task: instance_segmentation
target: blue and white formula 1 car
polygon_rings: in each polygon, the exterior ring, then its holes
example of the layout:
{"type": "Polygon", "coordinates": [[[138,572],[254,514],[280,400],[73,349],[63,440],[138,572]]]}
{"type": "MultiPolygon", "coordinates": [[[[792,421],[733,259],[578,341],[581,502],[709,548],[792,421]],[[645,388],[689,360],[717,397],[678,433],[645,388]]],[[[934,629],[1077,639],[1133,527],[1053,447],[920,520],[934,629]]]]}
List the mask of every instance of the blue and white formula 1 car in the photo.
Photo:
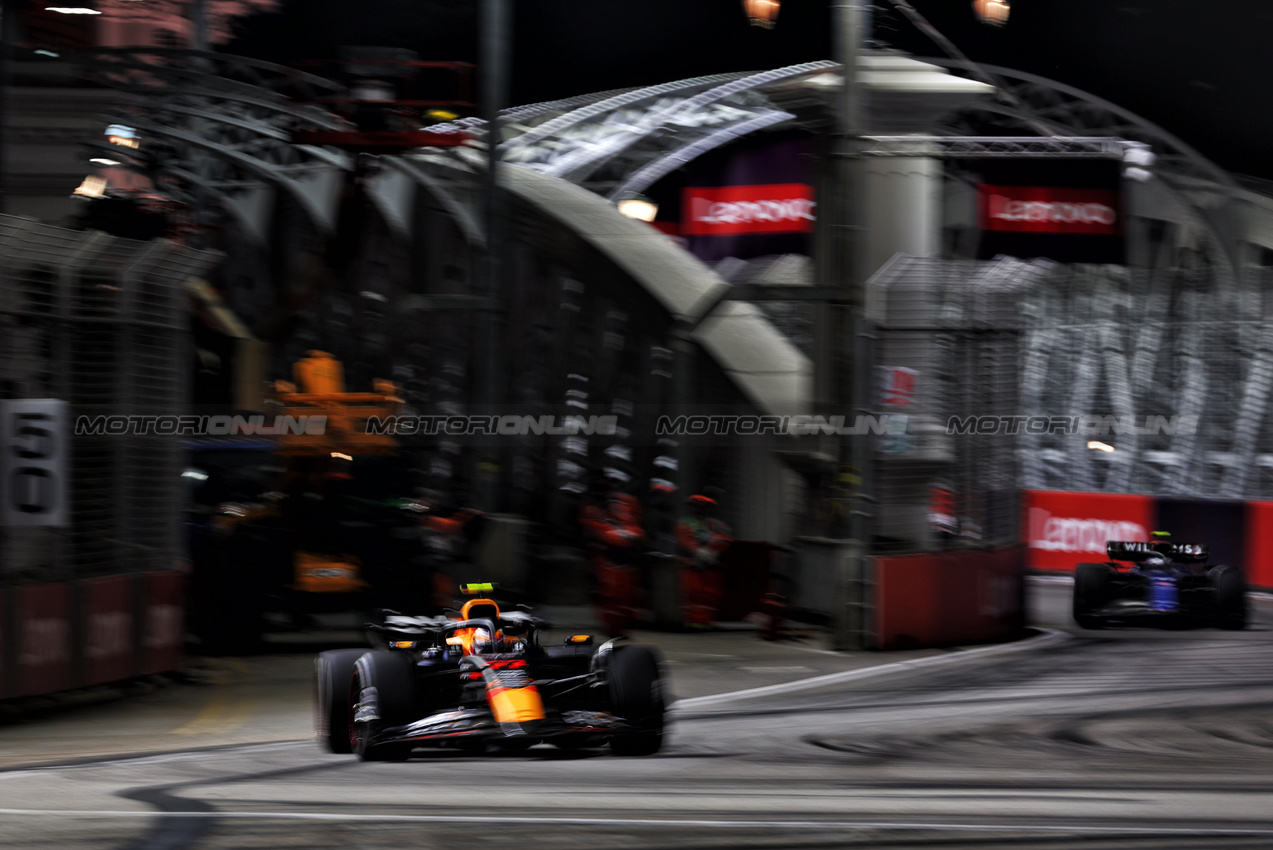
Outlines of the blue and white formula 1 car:
{"type": "Polygon", "coordinates": [[[1155,532],[1157,539],[1152,542],[1108,541],[1106,546],[1109,562],[1078,564],[1075,571],[1073,593],[1073,618],[1084,629],[1098,629],[1110,624],[1155,621],[1169,625],[1202,624],[1237,630],[1245,628],[1248,620],[1247,588],[1244,574],[1238,567],[1225,565],[1209,566],[1207,545],[1168,542],[1162,532],[1155,532]]]}

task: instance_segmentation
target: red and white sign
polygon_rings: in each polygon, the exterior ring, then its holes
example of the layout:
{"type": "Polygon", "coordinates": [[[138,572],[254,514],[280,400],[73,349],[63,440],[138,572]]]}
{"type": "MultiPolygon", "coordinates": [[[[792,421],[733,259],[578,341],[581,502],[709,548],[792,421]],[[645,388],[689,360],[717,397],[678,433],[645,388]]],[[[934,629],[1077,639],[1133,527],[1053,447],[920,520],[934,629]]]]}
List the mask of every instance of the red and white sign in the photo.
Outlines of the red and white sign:
{"type": "Polygon", "coordinates": [[[134,675],[136,666],[135,599],[135,583],[132,574],[83,580],[79,585],[83,664],[83,685],[92,685],[127,679],[134,675]]]}
{"type": "Polygon", "coordinates": [[[1155,503],[1152,497],[1139,495],[1050,491],[1024,491],[1023,495],[1028,567],[1032,569],[1072,571],[1078,562],[1107,562],[1106,543],[1111,540],[1147,541],[1155,519],[1155,503]]]}
{"type": "Polygon", "coordinates": [[[1023,186],[979,185],[978,196],[980,225],[983,230],[1059,234],[1100,235],[1120,235],[1121,227],[1118,211],[1118,194],[1113,190],[1023,186]]]}
{"type": "Polygon", "coordinates": [[[16,695],[25,696],[56,692],[72,687],[71,673],[73,656],[72,635],[72,583],[21,586],[14,588],[17,690],[16,695]]]}
{"type": "Polygon", "coordinates": [[[721,187],[687,187],[682,192],[682,235],[717,236],[746,234],[799,233],[812,232],[817,217],[812,185],[798,183],[789,184],[745,185],[721,187]]]}
{"type": "Polygon", "coordinates": [[[185,576],[175,570],[143,574],[143,602],[141,612],[141,674],[149,674],[179,669],[182,661],[185,634],[184,605],[185,576]]]}
{"type": "Polygon", "coordinates": [[[907,406],[914,402],[916,384],[917,370],[905,367],[880,366],[879,371],[881,390],[881,403],[890,406],[907,406]]]}

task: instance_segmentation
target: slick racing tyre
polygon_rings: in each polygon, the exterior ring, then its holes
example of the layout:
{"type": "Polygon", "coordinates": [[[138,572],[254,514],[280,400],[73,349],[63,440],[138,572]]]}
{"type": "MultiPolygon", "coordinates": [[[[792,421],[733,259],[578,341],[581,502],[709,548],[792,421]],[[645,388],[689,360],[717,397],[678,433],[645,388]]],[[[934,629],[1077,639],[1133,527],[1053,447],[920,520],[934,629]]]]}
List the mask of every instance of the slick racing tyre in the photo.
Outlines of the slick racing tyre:
{"type": "Polygon", "coordinates": [[[1241,630],[1246,628],[1248,620],[1248,607],[1246,582],[1242,571],[1236,567],[1228,566],[1218,566],[1210,571],[1212,581],[1216,623],[1222,629],[1241,630]]]}
{"type": "Polygon", "coordinates": [[[347,754],[351,752],[349,728],[349,686],[355,663],[365,653],[366,649],[342,649],[325,651],[319,654],[315,660],[313,684],[314,726],[316,739],[333,753],[347,754]]]}
{"type": "Polygon", "coordinates": [[[390,651],[371,651],[363,654],[355,663],[349,686],[348,697],[350,712],[347,726],[351,750],[364,761],[404,761],[411,753],[407,745],[375,742],[375,737],[388,728],[405,725],[411,721],[414,704],[413,693],[413,664],[406,654],[390,651]],[[361,720],[358,715],[370,715],[361,720]]]}
{"type": "Polygon", "coordinates": [[[1103,624],[1100,618],[1095,615],[1105,604],[1106,588],[1108,581],[1109,568],[1107,564],[1086,563],[1077,565],[1074,577],[1072,608],[1073,619],[1083,629],[1099,629],[1103,624]]]}
{"type": "Polygon", "coordinates": [[[634,727],[634,731],[611,738],[610,745],[615,755],[642,756],[654,754],[661,748],[665,721],[665,702],[658,660],[653,651],[645,646],[620,646],[615,649],[609,664],[609,690],[613,713],[634,727]]]}

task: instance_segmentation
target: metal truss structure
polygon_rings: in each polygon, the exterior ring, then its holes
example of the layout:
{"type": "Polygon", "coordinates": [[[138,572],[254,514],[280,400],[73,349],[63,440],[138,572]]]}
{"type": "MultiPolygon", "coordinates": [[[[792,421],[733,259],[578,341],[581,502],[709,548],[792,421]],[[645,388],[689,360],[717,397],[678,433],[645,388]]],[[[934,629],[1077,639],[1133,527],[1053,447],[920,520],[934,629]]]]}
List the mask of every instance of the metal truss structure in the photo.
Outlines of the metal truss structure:
{"type": "MultiPolygon", "coordinates": [[[[88,78],[125,95],[113,118],[141,131],[151,142],[128,157],[136,170],[156,175],[163,182],[156,188],[196,212],[214,200],[238,221],[249,238],[264,243],[266,222],[274,192],[285,192],[302,207],[321,231],[335,230],[336,205],[344,173],[352,168],[352,158],[339,150],[291,144],[290,133],[298,129],[334,130],[348,128],[349,122],[310,102],[336,95],[344,89],[339,83],[273,64],[226,54],[175,49],[102,49],[82,54],[78,59],[88,78]]],[[[97,142],[114,156],[128,156],[128,150],[97,142]]]]}
{"type": "MultiPolygon", "coordinates": [[[[1152,183],[1162,208],[1136,211],[1129,225],[1133,259],[1128,268],[1078,267],[1059,271],[1020,302],[1037,320],[1024,330],[1019,404],[1033,411],[1065,413],[1080,404],[1122,412],[1203,417],[1201,431],[1159,439],[1127,440],[1108,457],[1062,447],[1045,437],[1022,454],[1022,482],[1029,486],[1245,496],[1272,490],[1273,448],[1262,424],[1273,387],[1273,340],[1264,329],[1268,311],[1223,220],[1237,187],[1232,177],[1164,130],[1108,102],[1058,83],[1001,68],[981,69],[1012,94],[1002,102],[987,98],[949,116],[927,136],[870,136],[861,153],[868,156],[928,156],[953,161],[992,158],[1123,158],[1130,150],[1148,148],[1156,157],[1152,183]],[[1031,135],[1042,126],[1054,135],[1031,135]]],[[[153,58],[110,52],[95,54],[89,66],[96,78],[129,93],[128,110],[138,127],[170,144],[172,157],[162,169],[191,200],[201,185],[259,239],[270,195],[282,191],[293,197],[321,232],[335,226],[335,191],[354,164],[342,151],[293,145],[286,138],[294,127],[341,127],[343,119],[302,102],[330,95],[337,84],[276,67],[217,54],[156,51],[153,58]]],[[[647,87],[610,91],[510,109],[502,113],[500,147],[505,163],[570,181],[610,201],[645,189],[687,163],[752,132],[788,127],[817,128],[825,123],[828,85],[838,66],[820,61],[762,72],[715,75],[647,87]]],[[[405,182],[421,188],[447,213],[472,251],[485,244],[480,183],[486,128],[481,120],[467,117],[442,127],[473,134],[471,147],[390,157],[367,192],[400,238],[412,239],[412,226],[393,187],[405,182]]],[[[959,72],[959,64],[927,60],[959,72]]]]}

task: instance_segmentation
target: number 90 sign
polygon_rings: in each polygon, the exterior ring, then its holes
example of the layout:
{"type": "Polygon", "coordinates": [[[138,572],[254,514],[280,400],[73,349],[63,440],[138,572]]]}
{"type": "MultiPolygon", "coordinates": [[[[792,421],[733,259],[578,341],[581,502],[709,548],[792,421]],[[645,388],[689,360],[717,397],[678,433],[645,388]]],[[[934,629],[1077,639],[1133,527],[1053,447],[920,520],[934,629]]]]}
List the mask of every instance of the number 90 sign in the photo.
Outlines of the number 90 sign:
{"type": "Polygon", "coordinates": [[[0,525],[11,526],[35,525],[61,526],[66,524],[65,401],[52,399],[0,400],[0,525]]]}

